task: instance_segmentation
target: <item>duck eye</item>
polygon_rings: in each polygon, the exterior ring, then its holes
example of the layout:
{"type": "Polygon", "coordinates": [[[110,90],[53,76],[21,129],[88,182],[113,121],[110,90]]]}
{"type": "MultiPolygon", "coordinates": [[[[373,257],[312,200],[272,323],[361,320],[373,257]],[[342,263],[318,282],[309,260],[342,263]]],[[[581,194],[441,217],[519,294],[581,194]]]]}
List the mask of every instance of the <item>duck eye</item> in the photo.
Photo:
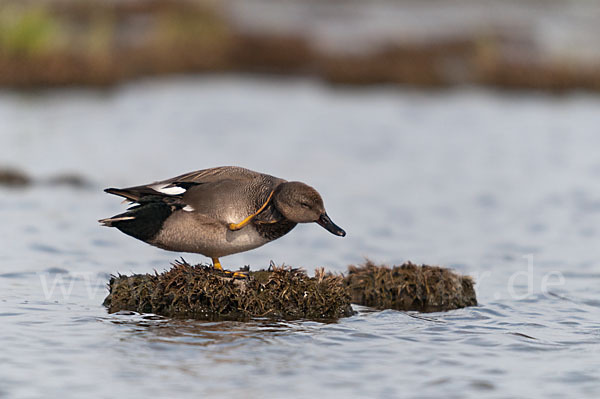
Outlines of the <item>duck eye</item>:
{"type": "Polygon", "coordinates": [[[300,206],[301,205],[304,208],[309,209],[310,207],[310,205],[309,204],[305,202],[301,202],[300,206]]]}

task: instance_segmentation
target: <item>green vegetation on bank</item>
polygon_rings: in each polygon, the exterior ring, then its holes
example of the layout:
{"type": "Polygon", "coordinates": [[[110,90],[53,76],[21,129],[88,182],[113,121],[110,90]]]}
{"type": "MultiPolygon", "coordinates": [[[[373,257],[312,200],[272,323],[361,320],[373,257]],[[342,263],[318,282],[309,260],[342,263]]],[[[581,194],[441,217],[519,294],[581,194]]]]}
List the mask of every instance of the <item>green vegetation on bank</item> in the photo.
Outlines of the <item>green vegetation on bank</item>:
{"type": "MultiPolygon", "coordinates": [[[[418,30],[414,34],[374,37],[364,43],[332,39],[326,32],[337,29],[318,18],[322,10],[316,4],[297,2],[307,15],[315,15],[314,25],[307,22],[302,29],[285,26],[280,21],[263,18],[260,25],[251,17],[246,21],[244,15],[263,12],[258,4],[209,0],[142,0],[130,1],[108,0],[3,0],[0,4],[0,86],[27,87],[81,85],[107,85],[142,76],[182,73],[241,71],[312,75],[334,84],[395,84],[423,87],[443,87],[465,84],[475,84],[518,89],[526,88],[559,91],[574,89],[600,90],[600,59],[580,56],[586,49],[549,51],[537,41],[533,30],[512,30],[501,24],[495,29],[475,28],[431,37],[418,30]]],[[[531,11],[530,0],[518,5],[525,11],[531,11]]],[[[395,12],[404,12],[402,1],[394,3],[395,12]]],[[[351,10],[357,2],[340,2],[347,10],[351,10]]],[[[457,7],[476,7],[477,0],[473,0],[457,7]]],[[[281,14],[285,21],[291,16],[281,14]]]]}
{"type": "Polygon", "coordinates": [[[56,50],[60,42],[61,32],[61,28],[60,24],[45,7],[40,5],[32,7],[22,7],[14,5],[4,5],[0,7],[0,53],[6,56],[29,57],[49,53],[56,50]]]}

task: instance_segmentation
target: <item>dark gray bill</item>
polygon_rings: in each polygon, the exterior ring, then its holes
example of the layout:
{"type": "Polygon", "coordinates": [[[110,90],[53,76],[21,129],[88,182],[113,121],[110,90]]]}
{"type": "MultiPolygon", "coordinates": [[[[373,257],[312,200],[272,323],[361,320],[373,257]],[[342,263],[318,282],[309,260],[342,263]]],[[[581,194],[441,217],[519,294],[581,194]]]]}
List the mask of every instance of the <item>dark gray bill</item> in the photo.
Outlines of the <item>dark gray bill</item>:
{"type": "Polygon", "coordinates": [[[321,215],[317,222],[320,225],[333,234],[344,237],[347,233],[341,228],[332,222],[328,215],[326,213],[322,215],[321,215]]]}

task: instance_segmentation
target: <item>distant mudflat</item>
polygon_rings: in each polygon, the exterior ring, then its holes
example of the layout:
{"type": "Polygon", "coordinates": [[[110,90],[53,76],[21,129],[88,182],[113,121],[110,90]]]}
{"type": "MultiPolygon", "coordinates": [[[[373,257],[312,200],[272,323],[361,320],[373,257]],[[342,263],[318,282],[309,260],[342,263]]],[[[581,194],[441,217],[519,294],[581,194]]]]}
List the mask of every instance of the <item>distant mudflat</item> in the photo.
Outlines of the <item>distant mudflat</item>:
{"type": "Polygon", "coordinates": [[[66,186],[74,188],[88,188],[94,185],[93,183],[78,173],[62,173],[43,178],[34,178],[24,171],[17,168],[0,166],[0,186],[18,188],[28,187],[37,184],[56,186],[66,186]]]}

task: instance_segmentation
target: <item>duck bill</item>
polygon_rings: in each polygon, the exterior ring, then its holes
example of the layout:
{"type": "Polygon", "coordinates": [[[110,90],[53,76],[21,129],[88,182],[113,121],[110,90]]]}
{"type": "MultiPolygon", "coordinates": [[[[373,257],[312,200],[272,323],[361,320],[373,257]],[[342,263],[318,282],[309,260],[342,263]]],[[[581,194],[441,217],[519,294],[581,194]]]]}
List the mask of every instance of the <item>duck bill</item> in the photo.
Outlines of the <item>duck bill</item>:
{"type": "Polygon", "coordinates": [[[321,215],[317,222],[320,225],[333,234],[339,236],[344,237],[347,233],[341,228],[331,221],[331,220],[327,214],[326,213],[322,215],[321,215]]]}

